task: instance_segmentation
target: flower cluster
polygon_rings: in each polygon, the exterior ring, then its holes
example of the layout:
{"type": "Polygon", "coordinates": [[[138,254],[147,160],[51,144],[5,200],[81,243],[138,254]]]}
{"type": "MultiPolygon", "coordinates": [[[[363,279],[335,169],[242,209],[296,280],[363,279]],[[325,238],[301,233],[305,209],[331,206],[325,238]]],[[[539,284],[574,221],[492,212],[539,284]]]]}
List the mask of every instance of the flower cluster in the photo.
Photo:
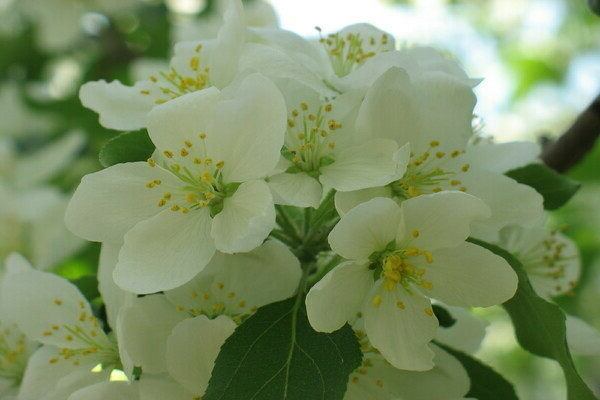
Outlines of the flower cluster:
{"type": "MultiPolygon", "coordinates": [[[[537,162],[538,145],[524,142],[498,144],[477,135],[472,127],[476,80],[467,76],[457,62],[428,47],[398,48],[393,36],[369,24],[357,24],[327,35],[319,27],[316,43],[279,28],[248,28],[241,0],[231,0],[215,37],[177,43],[168,66],[129,87],[118,81],[90,81],[80,88],[81,103],[99,114],[100,125],[113,130],[146,130],[155,150],[146,159],[119,163],[84,177],[66,209],[65,223],[78,237],[102,244],[98,273],[102,311],[67,280],[43,270],[48,262],[21,246],[1,240],[0,255],[12,253],[0,289],[0,341],[8,351],[0,354],[0,379],[22,382],[17,399],[199,399],[205,395],[220,348],[232,334],[262,307],[295,295],[313,330],[326,334],[351,326],[363,355],[362,363],[349,377],[345,400],[463,399],[469,390],[469,377],[462,365],[445,347],[475,350],[484,332],[462,308],[496,306],[514,297],[518,276],[504,258],[477,244],[477,239],[499,244],[523,263],[537,292],[546,298],[573,290],[580,271],[575,247],[563,234],[545,231],[543,198],[536,190],[505,175],[507,171],[537,162]],[[456,326],[440,328],[439,308],[455,309],[456,326]],[[468,343],[456,339],[465,325],[476,332],[468,343]]],[[[79,143],[75,134],[61,145],[62,155],[36,156],[40,163],[12,161],[10,145],[0,142],[0,177],[19,187],[30,187],[60,169],[79,143]]],[[[29,200],[9,201],[32,220],[29,200]]],[[[30,191],[31,202],[51,195],[30,191]]],[[[0,201],[9,196],[0,185],[0,201]]]]}

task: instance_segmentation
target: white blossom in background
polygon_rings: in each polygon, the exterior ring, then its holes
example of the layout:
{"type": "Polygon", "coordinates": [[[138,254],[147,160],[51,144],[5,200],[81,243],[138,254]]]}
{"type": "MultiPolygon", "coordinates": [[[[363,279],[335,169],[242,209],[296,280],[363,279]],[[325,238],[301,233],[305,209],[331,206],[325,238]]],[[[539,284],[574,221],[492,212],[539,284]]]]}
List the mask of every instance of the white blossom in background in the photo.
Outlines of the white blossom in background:
{"type": "Polygon", "coordinates": [[[20,138],[30,136],[34,137],[47,136],[50,131],[56,126],[57,121],[56,117],[46,112],[30,109],[24,100],[24,96],[16,83],[8,83],[0,85],[0,138],[4,139],[6,137],[20,138]]]}
{"type": "Polygon", "coordinates": [[[285,130],[285,106],[280,93],[272,83],[260,75],[253,74],[246,77],[237,89],[221,92],[213,87],[169,102],[153,110],[149,118],[149,134],[157,148],[155,156],[147,162],[119,164],[84,178],[67,209],[66,221],[69,228],[78,235],[89,240],[114,243],[124,241],[114,275],[117,282],[121,287],[136,293],[151,293],[176,287],[188,281],[205,267],[216,250],[228,253],[252,250],[261,243],[275,226],[275,212],[271,193],[263,178],[270,174],[277,164],[285,130]],[[97,211],[89,214],[90,205],[97,211]]]}
{"type": "Polygon", "coordinates": [[[46,0],[42,2],[35,0],[18,0],[18,7],[25,17],[35,24],[36,30],[36,39],[40,47],[45,51],[54,52],[64,51],[79,42],[85,34],[81,18],[87,13],[93,12],[108,15],[113,15],[131,10],[140,5],[140,0],[94,0],[82,1],[60,0],[46,0]]]}
{"type": "Polygon", "coordinates": [[[433,368],[433,353],[428,344],[436,334],[438,323],[432,310],[429,298],[436,298],[450,305],[467,307],[476,306],[484,307],[499,304],[512,297],[516,289],[517,277],[505,260],[478,246],[465,242],[470,232],[469,225],[474,220],[489,217],[489,208],[478,198],[459,192],[445,192],[406,200],[401,206],[387,198],[377,198],[356,207],[346,214],[331,232],[329,240],[332,250],[348,260],[333,269],[309,291],[306,300],[309,321],[316,331],[330,332],[339,328],[347,321],[353,321],[357,312],[362,312],[366,334],[371,342],[392,365],[398,368],[423,371],[433,368]]]}

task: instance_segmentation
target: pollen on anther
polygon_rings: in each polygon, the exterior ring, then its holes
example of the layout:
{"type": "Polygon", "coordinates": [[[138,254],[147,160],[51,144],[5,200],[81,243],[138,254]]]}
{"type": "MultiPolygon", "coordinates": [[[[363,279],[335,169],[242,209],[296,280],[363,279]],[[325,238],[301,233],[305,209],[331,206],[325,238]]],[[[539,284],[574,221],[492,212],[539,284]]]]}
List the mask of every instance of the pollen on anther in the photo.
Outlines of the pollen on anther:
{"type": "Polygon", "coordinates": [[[155,161],[151,158],[149,158],[148,157],[147,162],[150,167],[155,167],[156,165],[155,161]]]}
{"type": "Polygon", "coordinates": [[[396,307],[403,310],[404,308],[405,310],[405,306],[403,302],[401,301],[397,301],[396,303],[396,307]]]}
{"type": "Polygon", "coordinates": [[[166,200],[165,199],[161,199],[157,202],[157,206],[160,207],[164,206],[166,204],[166,200]]]}
{"type": "Polygon", "coordinates": [[[454,186],[461,184],[461,181],[457,180],[453,180],[449,183],[454,186]]]}
{"type": "Polygon", "coordinates": [[[58,307],[59,306],[63,304],[62,300],[59,299],[55,299],[54,301],[54,305],[55,303],[58,307]]]}
{"type": "Polygon", "coordinates": [[[171,158],[173,157],[173,153],[172,152],[168,150],[164,150],[163,153],[167,158],[171,158]]]}
{"type": "Polygon", "coordinates": [[[221,161],[223,160],[220,161],[215,164],[216,169],[217,168],[223,168],[223,167],[225,163],[225,161],[221,161]]]}
{"type": "Polygon", "coordinates": [[[437,158],[442,158],[444,157],[446,153],[442,152],[437,152],[436,155],[437,158]]]}
{"type": "Polygon", "coordinates": [[[439,146],[440,143],[437,141],[432,141],[429,143],[431,147],[435,147],[439,146]]]}
{"type": "Polygon", "coordinates": [[[179,211],[180,207],[178,205],[174,205],[171,207],[171,211],[179,211]]]}
{"type": "Polygon", "coordinates": [[[460,187],[459,190],[465,192],[467,191],[467,188],[463,186],[464,187],[460,187]]]}
{"type": "Polygon", "coordinates": [[[180,152],[180,155],[183,157],[187,156],[188,154],[189,156],[189,153],[187,149],[183,148],[182,148],[180,152]]]}
{"type": "Polygon", "coordinates": [[[382,299],[380,295],[376,295],[373,299],[373,304],[375,307],[379,307],[381,305],[382,301],[382,299]]]}
{"type": "Polygon", "coordinates": [[[181,210],[182,213],[185,214],[189,213],[190,212],[189,208],[185,207],[182,207],[181,210]]]}
{"type": "Polygon", "coordinates": [[[424,311],[428,316],[433,316],[434,314],[433,310],[430,308],[425,308],[424,311]]]}
{"type": "Polygon", "coordinates": [[[181,305],[177,305],[176,308],[177,311],[181,311],[180,312],[185,310],[185,307],[181,305]]]}
{"type": "Polygon", "coordinates": [[[237,305],[241,308],[247,307],[246,306],[246,302],[244,301],[239,301],[241,302],[237,305]]]}
{"type": "Polygon", "coordinates": [[[204,139],[208,136],[204,133],[201,133],[198,135],[200,139],[204,139]]]}
{"type": "Polygon", "coordinates": [[[462,166],[461,169],[463,172],[467,172],[469,170],[470,166],[469,164],[466,164],[462,166]]]}
{"type": "Polygon", "coordinates": [[[420,234],[421,233],[417,230],[413,230],[411,234],[413,238],[418,238],[420,234]]]}

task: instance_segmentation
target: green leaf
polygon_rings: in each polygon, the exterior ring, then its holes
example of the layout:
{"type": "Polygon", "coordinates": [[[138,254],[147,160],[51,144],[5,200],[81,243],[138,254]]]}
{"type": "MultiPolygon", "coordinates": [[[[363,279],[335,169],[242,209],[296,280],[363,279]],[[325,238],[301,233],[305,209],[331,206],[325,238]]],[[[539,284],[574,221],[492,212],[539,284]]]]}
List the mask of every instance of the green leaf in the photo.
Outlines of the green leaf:
{"type": "Polygon", "coordinates": [[[479,360],[467,354],[439,343],[435,343],[441,347],[457,359],[463,366],[467,372],[471,382],[471,386],[469,391],[465,397],[474,398],[481,400],[519,400],[512,384],[501,375],[489,366],[484,364],[479,360]]]}
{"type": "Polygon", "coordinates": [[[600,16],[600,0],[588,0],[588,4],[590,8],[596,15],[600,16]]]}
{"type": "Polygon", "coordinates": [[[432,305],[432,309],[435,315],[439,322],[439,325],[444,328],[449,328],[453,326],[456,322],[456,320],[447,309],[434,303],[434,305],[432,305]]]}
{"type": "Polygon", "coordinates": [[[100,295],[98,288],[98,281],[96,275],[86,275],[70,281],[75,285],[83,295],[89,302],[99,297],[100,295]]]}
{"type": "Polygon", "coordinates": [[[542,195],[544,199],[544,208],[548,210],[555,210],[563,205],[576,193],[580,186],[579,183],[561,175],[541,164],[530,164],[526,166],[508,171],[506,175],[520,183],[528,185],[532,187],[542,195]]]}
{"type": "Polygon", "coordinates": [[[362,357],[359,342],[350,326],[346,325],[336,332],[330,333],[318,333],[312,329],[307,318],[302,294],[298,296],[260,308],[256,313],[237,328],[224,344],[216,361],[212,376],[203,400],[341,400],[344,396],[349,374],[360,365],[362,357]]]}
{"type": "Polygon", "coordinates": [[[99,155],[99,159],[102,166],[107,167],[120,163],[128,162],[143,161],[147,160],[152,154],[155,148],[146,131],[136,131],[134,132],[126,132],[109,140],[100,151],[99,155]]]}
{"type": "Polygon", "coordinates": [[[565,316],[562,310],[556,305],[548,302],[537,295],[531,285],[522,264],[508,252],[498,247],[485,242],[474,239],[468,239],[473,243],[481,246],[504,258],[511,266],[517,274],[519,279],[517,292],[512,299],[503,304],[511,318],[515,329],[516,336],[521,346],[526,350],[539,356],[554,359],[560,364],[566,379],[567,395],[567,400],[598,400],[580,377],[575,367],[567,344],[566,333],[565,316]]]}

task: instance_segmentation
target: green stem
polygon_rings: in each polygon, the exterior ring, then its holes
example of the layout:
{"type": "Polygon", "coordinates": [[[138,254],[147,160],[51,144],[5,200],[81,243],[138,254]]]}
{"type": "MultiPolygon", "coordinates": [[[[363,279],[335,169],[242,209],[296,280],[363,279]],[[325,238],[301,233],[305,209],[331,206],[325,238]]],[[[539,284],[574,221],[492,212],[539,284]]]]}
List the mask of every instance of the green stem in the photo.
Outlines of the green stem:
{"type": "Polygon", "coordinates": [[[291,220],[287,214],[283,206],[276,206],[277,213],[276,222],[288,235],[299,243],[303,241],[302,240],[297,231],[296,227],[291,220]]]}

